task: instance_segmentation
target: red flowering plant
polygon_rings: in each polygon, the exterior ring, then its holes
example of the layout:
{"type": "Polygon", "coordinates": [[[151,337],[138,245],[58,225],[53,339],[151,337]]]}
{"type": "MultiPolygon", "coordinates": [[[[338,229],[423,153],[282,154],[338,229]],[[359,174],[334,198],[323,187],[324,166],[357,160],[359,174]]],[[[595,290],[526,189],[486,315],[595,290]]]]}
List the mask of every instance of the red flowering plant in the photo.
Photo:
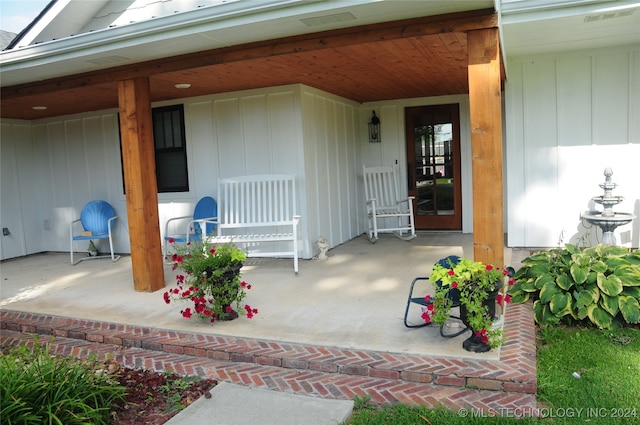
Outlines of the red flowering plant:
{"type": "Polygon", "coordinates": [[[446,264],[440,262],[435,264],[429,279],[435,285],[435,295],[426,295],[427,306],[423,308],[422,318],[428,323],[434,322],[442,326],[450,317],[450,309],[459,304],[461,308],[461,317],[477,338],[492,348],[500,346],[504,341],[502,337],[503,329],[499,327],[493,326],[494,319],[495,305],[491,309],[492,296],[495,296],[495,302],[502,306],[510,301],[510,296],[498,292],[504,285],[505,278],[509,277],[508,284],[513,286],[514,280],[510,278],[512,271],[508,268],[501,268],[463,258],[456,258],[458,262],[450,261],[446,264]]]}
{"type": "Polygon", "coordinates": [[[230,243],[223,244],[218,246],[202,242],[191,242],[185,245],[180,245],[170,240],[173,249],[172,260],[172,270],[182,271],[176,276],[177,286],[163,293],[164,301],[168,304],[174,301],[189,301],[193,303],[193,307],[188,307],[181,311],[182,317],[189,318],[195,316],[213,323],[217,320],[231,320],[238,317],[238,311],[250,318],[257,314],[258,310],[242,303],[247,291],[251,289],[251,285],[241,279],[240,269],[247,257],[242,250],[230,243]]]}

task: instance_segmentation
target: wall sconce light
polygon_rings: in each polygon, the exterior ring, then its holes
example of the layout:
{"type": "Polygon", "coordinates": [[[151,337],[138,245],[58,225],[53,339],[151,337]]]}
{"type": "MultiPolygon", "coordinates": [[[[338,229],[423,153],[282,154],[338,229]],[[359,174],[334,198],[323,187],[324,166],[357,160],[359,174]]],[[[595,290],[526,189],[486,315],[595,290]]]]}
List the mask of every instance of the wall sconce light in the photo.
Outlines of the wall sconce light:
{"type": "Polygon", "coordinates": [[[376,115],[375,111],[372,111],[372,115],[371,120],[368,124],[369,140],[370,143],[374,143],[381,142],[380,125],[380,120],[376,115]]]}

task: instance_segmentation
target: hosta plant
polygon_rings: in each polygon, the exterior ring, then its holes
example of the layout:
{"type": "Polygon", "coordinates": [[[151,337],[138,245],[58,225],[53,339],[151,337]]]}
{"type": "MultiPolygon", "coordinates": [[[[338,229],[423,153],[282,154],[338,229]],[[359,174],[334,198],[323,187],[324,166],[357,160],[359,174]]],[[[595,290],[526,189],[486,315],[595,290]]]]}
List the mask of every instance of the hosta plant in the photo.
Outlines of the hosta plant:
{"type": "Polygon", "coordinates": [[[561,321],[591,323],[599,328],[605,329],[638,323],[640,315],[640,252],[617,246],[600,245],[583,249],[568,243],[564,248],[557,248],[533,254],[522,261],[523,265],[515,274],[516,283],[508,290],[513,303],[522,303],[532,299],[535,321],[541,325],[553,325],[561,321]]]}

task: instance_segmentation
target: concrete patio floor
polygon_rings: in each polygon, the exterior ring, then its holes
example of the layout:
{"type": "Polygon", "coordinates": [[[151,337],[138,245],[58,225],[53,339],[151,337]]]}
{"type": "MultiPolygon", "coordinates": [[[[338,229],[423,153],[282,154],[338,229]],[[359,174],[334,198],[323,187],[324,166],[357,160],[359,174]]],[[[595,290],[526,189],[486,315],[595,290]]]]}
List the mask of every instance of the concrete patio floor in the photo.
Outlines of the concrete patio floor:
{"type": "MultiPolygon", "coordinates": [[[[114,264],[109,259],[85,261],[71,267],[67,253],[50,253],[29,256],[3,262],[0,308],[14,310],[161,328],[338,347],[405,353],[498,359],[499,349],[483,354],[472,354],[462,349],[461,345],[467,334],[451,339],[442,338],[436,326],[408,330],[403,324],[403,316],[411,281],[417,276],[428,276],[433,263],[448,255],[473,256],[473,236],[456,233],[422,233],[409,243],[385,234],[375,245],[362,236],[330,251],[327,261],[310,260],[301,262],[299,275],[293,273],[291,260],[250,258],[242,270],[243,279],[253,286],[244,302],[260,310],[253,319],[242,318],[229,322],[218,322],[213,325],[196,319],[183,319],[179,311],[190,306],[186,303],[165,304],[162,298],[163,290],[152,293],[136,292],[133,286],[130,257],[124,256],[114,264]]],[[[175,285],[175,273],[166,265],[165,280],[167,289],[175,285]]],[[[421,323],[419,306],[413,305],[411,323],[421,323]]],[[[506,249],[505,264],[511,264],[512,250],[506,249]]],[[[425,295],[433,289],[425,282],[421,287],[425,295]]]]}
{"type": "MultiPolygon", "coordinates": [[[[327,261],[303,260],[297,276],[289,259],[248,259],[242,270],[244,280],[253,285],[244,302],[260,310],[253,319],[241,318],[228,322],[205,323],[182,318],[180,312],[187,304],[164,304],[163,290],[148,294],[133,290],[130,257],[124,256],[115,264],[108,260],[84,261],[75,266],[70,266],[68,253],[47,253],[3,261],[1,267],[0,306],[3,330],[42,333],[85,340],[76,343],[108,342],[127,347],[157,350],[146,355],[161,358],[157,363],[137,361],[138,365],[152,365],[156,368],[185,361],[181,359],[167,359],[167,353],[195,355],[226,362],[211,367],[209,373],[222,380],[247,385],[317,396],[352,399],[359,391],[348,385],[362,386],[366,376],[369,392],[380,386],[376,402],[408,401],[431,404],[450,398],[452,406],[481,404],[497,390],[501,395],[491,400],[504,406],[505,399],[514,406],[535,406],[535,345],[531,312],[524,306],[508,306],[504,323],[508,343],[483,355],[462,350],[462,342],[469,334],[450,339],[442,338],[436,325],[409,330],[402,322],[411,280],[418,276],[428,276],[434,262],[449,255],[473,257],[473,235],[457,233],[422,232],[409,243],[388,234],[372,245],[364,235],[331,250],[327,261]],[[231,367],[228,361],[249,363],[279,370],[255,370],[253,377],[229,375],[231,367]],[[317,369],[314,379],[327,381],[328,392],[292,382],[304,378],[299,370],[317,369]],[[274,372],[287,377],[277,382],[264,381],[255,376],[272,376],[274,372]],[[341,375],[345,386],[334,389],[336,375],[341,375]],[[479,388],[476,394],[467,387],[479,388]]],[[[517,267],[529,251],[505,249],[505,264],[517,267]]],[[[165,272],[166,288],[175,285],[175,273],[167,266],[165,272]]],[[[410,321],[420,323],[420,309],[414,306],[410,321]]],[[[4,340],[15,337],[4,332],[4,340]]],[[[423,293],[431,289],[425,284],[423,293]]]]}

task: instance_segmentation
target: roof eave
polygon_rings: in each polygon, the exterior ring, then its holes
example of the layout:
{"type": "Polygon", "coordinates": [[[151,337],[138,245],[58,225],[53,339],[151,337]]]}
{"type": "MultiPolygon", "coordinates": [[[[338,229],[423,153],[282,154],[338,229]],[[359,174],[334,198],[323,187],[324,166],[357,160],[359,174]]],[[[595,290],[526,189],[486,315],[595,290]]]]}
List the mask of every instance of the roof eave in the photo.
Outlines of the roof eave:
{"type": "MultiPolygon", "coordinates": [[[[158,51],[185,37],[191,37],[195,42],[191,49],[180,48],[179,53],[188,53],[196,51],[233,45],[233,42],[217,40],[211,37],[202,37],[201,34],[264,23],[289,16],[297,16],[327,10],[333,10],[341,6],[350,6],[370,3],[372,0],[354,0],[333,2],[290,0],[273,0],[266,2],[256,2],[248,9],[246,2],[235,2],[221,5],[209,6],[210,13],[203,13],[204,8],[158,18],[76,35],[0,52],[0,64],[4,76],[2,86],[17,84],[11,81],[10,73],[15,72],[23,73],[27,70],[39,67],[67,62],[72,59],[82,58],[86,61],[99,57],[104,57],[114,54],[122,55],[129,48],[146,45],[158,51]]],[[[239,41],[237,44],[267,39],[272,36],[265,31],[250,34],[252,38],[239,41]]],[[[178,53],[176,52],[158,53],[157,58],[178,53]]],[[[95,65],[94,70],[114,66],[106,63],[104,66],[95,65]]],[[[77,70],[66,68],[65,73],[72,74],[77,70]]],[[[309,27],[308,32],[314,32],[313,28],[309,27]]],[[[130,61],[137,62],[139,57],[130,61]]]]}

